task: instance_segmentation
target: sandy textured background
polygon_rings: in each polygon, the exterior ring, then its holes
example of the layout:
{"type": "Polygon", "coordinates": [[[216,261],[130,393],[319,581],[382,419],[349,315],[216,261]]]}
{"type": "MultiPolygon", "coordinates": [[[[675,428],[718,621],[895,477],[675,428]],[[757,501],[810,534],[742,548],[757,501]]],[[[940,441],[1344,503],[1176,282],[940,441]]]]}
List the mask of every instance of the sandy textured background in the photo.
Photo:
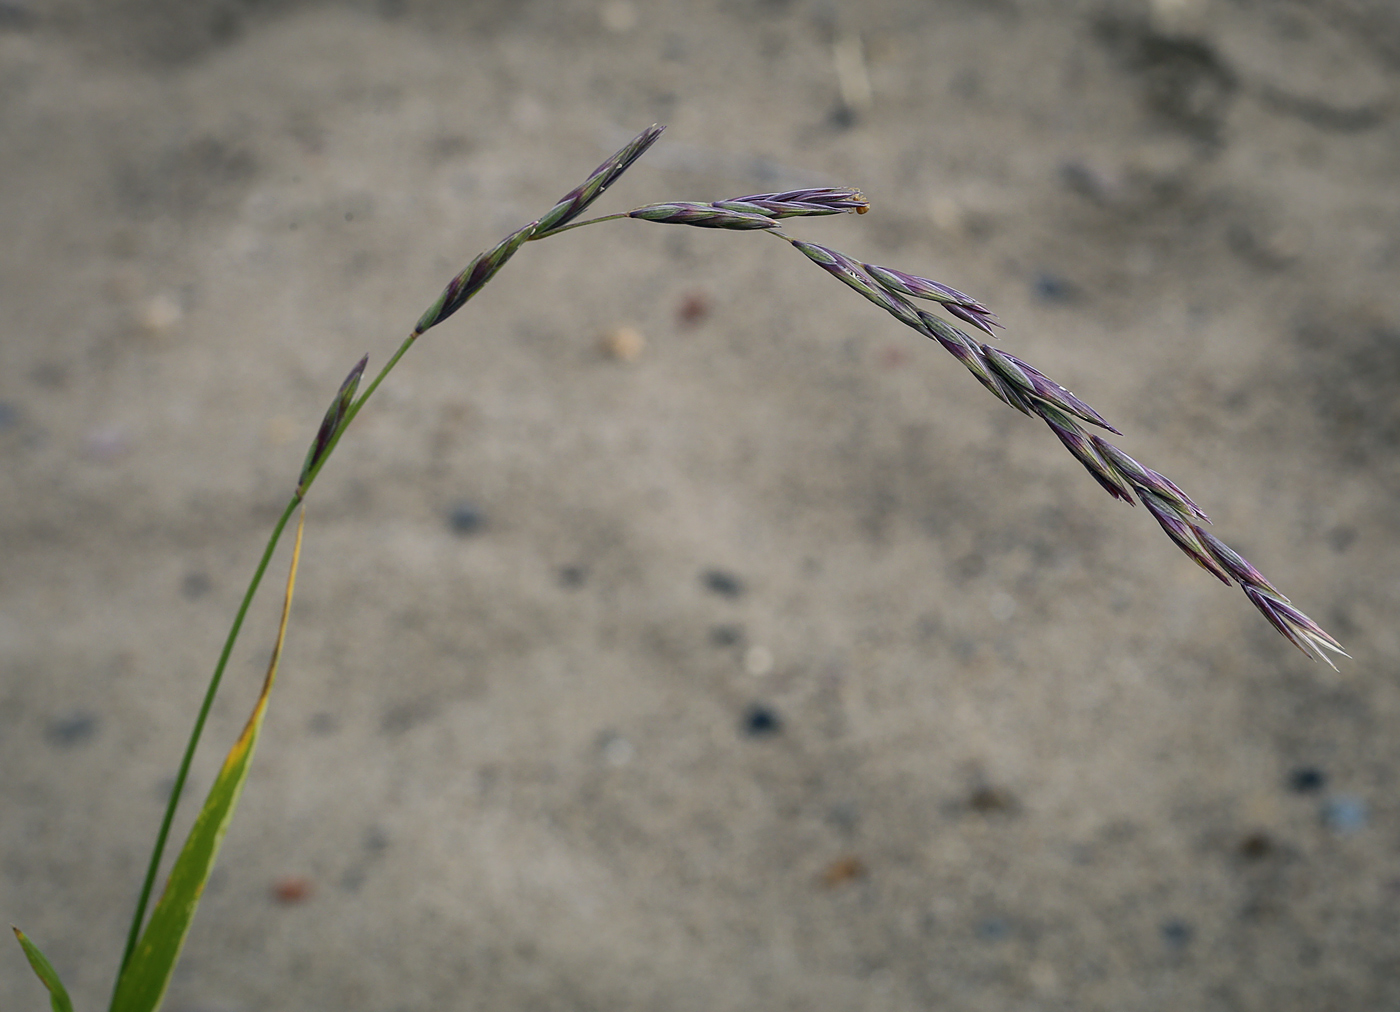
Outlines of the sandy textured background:
{"type": "MultiPolygon", "coordinates": [[[[1188,489],[1235,546],[1353,650],[1339,675],[1300,656],[1249,605],[1182,558],[1146,515],[1107,498],[1044,428],[991,399],[955,362],[767,237],[620,221],[528,246],[471,306],[420,342],[352,430],[314,492],[288,651],[258,760],[167,1005],[172,1011],[498,1009],[1376,1009],[1400,1007],[1400,652],[1396,490],[1400,490],[1400,16],[1386,0],[1084,2],[361,2],[5,0],[0,23],[0,919],[21,925],[60,967],[83,1010],[103,1004],[168,781],[228,620],[331,392],[362,352],[376,369],[451,274],[506,232],[538,215],[630,134],[657,120],[670,130],[597,208],[807,185],[861,185],[872,214],[795,223],[793,233],[952,284],[989,302],[1009,327],[1003,345],[1077,391],[1126,432],[1122,447],[1188,489]],[[632,361],[600,353],[600,337],[627,325],[646,340],[632,361]]],[[[272,635],[275,590],[257,604],[193,776],[197,799],[251,705],[272,635]]],[[[0,956],[0,1009],[45,1007],[14,946],[0,956]]]]}

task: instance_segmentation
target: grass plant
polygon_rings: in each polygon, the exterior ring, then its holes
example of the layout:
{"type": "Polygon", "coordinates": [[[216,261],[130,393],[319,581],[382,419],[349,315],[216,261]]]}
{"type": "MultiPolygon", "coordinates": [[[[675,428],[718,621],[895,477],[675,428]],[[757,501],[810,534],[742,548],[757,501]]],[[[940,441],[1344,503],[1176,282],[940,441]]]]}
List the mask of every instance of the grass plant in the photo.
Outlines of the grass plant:
{"type": "MultiPolygon", "coordinates": [[[[662,134],[660,125],[642,131],[545,213],[482,253],[451,280],[361,394],[360,385],[369,361],[367,354],[347,373],[312,441],[288,501],[272,531],[228,632],[183,754],[143,880],[114,985],[111,1012],[154,1012],[163,1000],[191,922],[245,783],[280,660],[296,576],[308,493],[355,417],[414,343],[468,302],[526,244],[579,227],[620,219],[771,234],[907,326],[946,349],[996,398],[1027,415],[1041,420],[1109,495],[1130,505],[1141,503],[1172,541],[1197,564],[1229,586],[1236,584],[1277,631],[1308,656],[1331,663],[1328,653],[1345,654],[1339,643],[1277,590],[1257,569],[1208,531],[1209,517],[1176,485],[1084,426],[1122,435],[1088,404],[1025,362],[975,338],[919,306],[915,300],[934,303],[955,319],[991,338],[1000,323],[984,304],[937,281],[857,260],[838,251],[792,237],[782,228],[784,219],[869,211],[868,202],[858,189],[821,188],[749,195],[710,203],[679,201],[653,204],[597,218],[577,220],[662,134]],[[242,625],[280,540],[297,509],[301,510],[274,649],[254,711],[227,757],[168,876],[164,889],[148,919],[147,910],[191,763],[242,625]]],[[[19,928],[14,929],[23,952],[50,995],[54,1012],[71,1012],[72,1005],[57,972],[19,928]]]]}

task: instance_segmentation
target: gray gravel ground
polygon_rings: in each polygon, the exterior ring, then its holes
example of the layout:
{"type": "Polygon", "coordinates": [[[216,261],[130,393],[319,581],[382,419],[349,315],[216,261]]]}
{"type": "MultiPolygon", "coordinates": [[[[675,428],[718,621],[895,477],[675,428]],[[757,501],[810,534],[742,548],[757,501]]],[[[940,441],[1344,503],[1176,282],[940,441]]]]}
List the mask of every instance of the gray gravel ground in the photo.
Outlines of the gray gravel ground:
{"type": "MultiPolygon", "coordinates": [[[[996,402],[947,356],[767,237],[620,221],[528,246],[472,304],[420,342],[364,413],[314,491],[288,652],[253,774],[170,995],[169,1010],[924,1009],[1303,1010],[1400,1008],[1400,622],[1400,396],[1400,14],[1384,0],[823,3],[798,0],[303,3],[7,0],[0,8],[0,914],[44,947],[86,1011],[103,1004],[170,776],[228,620],[331,392],[364,351],[377,369],[452,272],[552,202],[633,132],[657,120],[670,130],[597,209],[830,183],[864,188],[871,214],[795,222],[792,233],[955,285],[1001,314],[1005,347],[1072,388],[1123,430],[1122,448],[1182,484],[1231,543],[1352,650],[1337,674],[1292,650],[1247,603],[1181,557],[1144,512],[1112,503],[1041,425],[996,402]]],[[[273,631],[276,592],[260,598],[194,770],[198,799],[252,703],[273,631]]],[[[0,1009],[41,1009],[43,994],[14,947],[0,961],[0,1009]]]]}

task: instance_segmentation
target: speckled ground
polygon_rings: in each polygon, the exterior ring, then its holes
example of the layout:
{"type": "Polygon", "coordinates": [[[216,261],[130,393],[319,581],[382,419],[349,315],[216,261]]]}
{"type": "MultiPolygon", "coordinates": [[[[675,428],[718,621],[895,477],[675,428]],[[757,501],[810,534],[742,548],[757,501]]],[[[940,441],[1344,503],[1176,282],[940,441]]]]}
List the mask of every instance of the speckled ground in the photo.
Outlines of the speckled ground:
{"type": "MultiPolygon", "coordinates": [[[[288,651],[256,765],[166,1006],[171,1010],[838,1009],[1308,1010],[1400,1007],[1399,625],[1400,357],[1400,19],[1387,2],[693,2],[301,3],[11,0],[0,7],[0,916],[33,936],[89,1011],[104,1002],[160,806],[225,627],[331,392],[364,351],[374,370],[467,258],[542,211],[633,132],[657,120],[670,130],[597,208],[832,183],[863,187],[871,214],[796,222],[793,233],[972,292],[1001,314],[1005,347],[1072,388],[1123,430],[1122,448],[1182,484],[1232,543],[1355,655],[1337,674],[1294,651],[1248,605],[1181,557],[1146,514],[1111,502],[1043,427],[993,400],[953,360],[767,237],[619,221],[531,245],[467,308],[419,343],[364,412],[314,491],[288,651]]],[[[256,605],[193,776],[197,799],[252,704],[278,605],[271,591],[256,605]]],[[[15,947],[0,959],[0,1009],[39,1009],[45,1000],[15,947]]]]}

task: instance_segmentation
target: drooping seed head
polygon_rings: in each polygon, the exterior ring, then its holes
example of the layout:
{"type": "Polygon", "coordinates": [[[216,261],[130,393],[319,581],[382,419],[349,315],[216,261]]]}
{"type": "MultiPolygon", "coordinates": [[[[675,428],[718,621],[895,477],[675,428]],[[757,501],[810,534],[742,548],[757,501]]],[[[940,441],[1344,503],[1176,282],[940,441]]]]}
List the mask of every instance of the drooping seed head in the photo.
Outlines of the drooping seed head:
{"type": "Polygon", "coordinates": [[[735,230],[776,229],[780,227],[773,218],[760,213],[747,213],[714,204],[683,202],[672,202],[645,206],[628,212],[629,217],[656,222],[735,230]]]}
{"type": "Polygon", "coordinates": [[[541,237],[573,220],[585,210],[614,182],[659,138],[665,127],[660,125],[653,125],[640,133],[601,164],[584,182],[564,196],[556,205],[539,220],[537,237],[541,237]]]}

